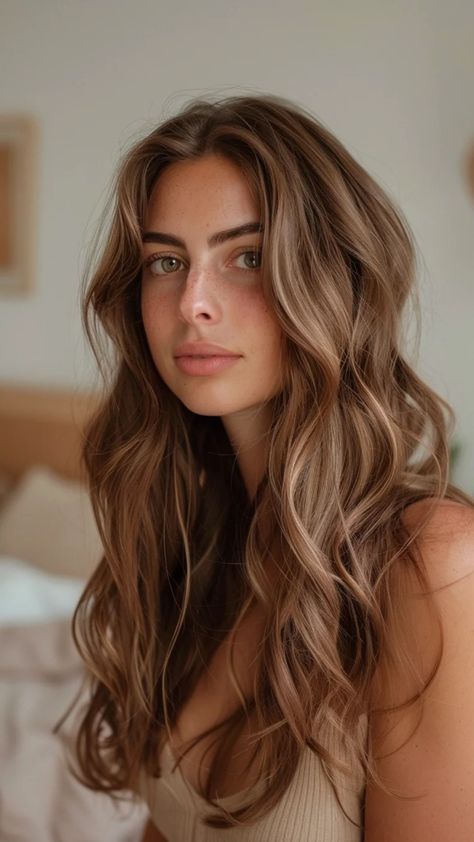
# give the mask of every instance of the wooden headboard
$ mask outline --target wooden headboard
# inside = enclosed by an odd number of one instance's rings
[[[85,422],[96,406],[99,399],[96,392],[81,392],[76,389],[56,389],[5,383],[0,385],[0,471],[15,481],[26,470],[34,465],[47,466],[63,477],[83,480],[83,472],[80,465],[81,433]]]

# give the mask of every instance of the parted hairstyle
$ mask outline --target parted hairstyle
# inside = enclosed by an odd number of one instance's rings
[[[304,108],[275,94],[193,99],[123,154],[84,280],[83,321],[103,378],[102,400],[85,430],[82,455],[104,552],[72,617],[74,639],[87,668],[90,695],[74,744],[82,782],[117,799],[136,791],[140,775],[160,776],[160,753],[179,712],[213,653],[251,605],[262,607],[266,618],[253,691],[214,731],[216,753],[201,791],[211,807],[206,823],[223,828],[256,820],[281,799],[307,746],[318,755],[340,804],[336,777],[362,767],[365,777],[386,788],[376,772],[373,748],[360,723],[376,714],[370,689],[382,657],[408,673],[412,667],[404,641],[390,633],[399,618],[398,582],[404,569],[415,575],[425,591],[429,585],[416,539],[438,501],[445,498],[473,506],[474,500],[450,481],[450,439],[454,424],[453,408],[415,373],[404,353],[404,314],[411,301],[419,325],[416,243],[406,221],[395,203],[331,132]],[[222,155],[240,167],[258,204],[263,229],[261,273],[262,289],[284,333],[283,390],[273,399],[265,472],[254,499],[250,500],[221,419],[194,414],[168,388],[155,368],[145,335],[140,306],[143,225],[151,191],[167,165],[209,154]],[[214,799],[226,760],[251,711],[257,724],[252,760],[266,786],[259,796],[235,810],[226,810]],[[266,568],[270,536],[277,537],[279,577],[270,586]],[[422,499],[426,518],[409,530],[403,511]],[[440,664],[443,637],[433,674],[400,707],[419,701]],[[228,681],[237,681],[230,659]]]

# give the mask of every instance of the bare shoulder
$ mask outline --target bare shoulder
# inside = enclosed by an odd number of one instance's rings
[[[406,842],[427,838],[434,842],[454,838],[459,842],[474,839],[474,802],[467,782],[474,779],[474,615],[474,510],[469,506],[448,501],[438,501],[426,520],[429,505],[421,501],[405,511],[405,525],[415,532],[421,527],[417,540],[426,575],[429,593],[421,592],[416,578],[407,579],[408,585],[397,605],[398,624],[394,633],[404,637],[395,640],[400,658],[382,662],[374,686],[374,701],[378,712],[371,717],[371,736],[379,773],[386,784],[411,800],[388,795],[373,785],[367,785],[365,842],[393,842],[402,838]],[[380,712],[407,699],[432,676],[418,703],[396,711]]]
[[[439,574],[444,580],[444,574],[438,567],[447,551],[450,551],[450,561],[456,565],[456,571],[467,573],[472,560],[470,552],[474,538],[474,507],[448,500],[439,500],[433,505],[423,499],[407,508],[404,513],[404,521],[411,532],[415,532],[421,524],[420,540],[423,551],[423,557],[427,564],[427,573],[435,577]]]
[[[474,542],[474,507],[448,500],[437,501],[433,508],[427,501],[423,500],[408,507],[404,513],[404,521],[409,530],[414,533],[421,527],[418,540],[430,585],[435,588],[443,587],[455,579],[474,571],[474,559],[472,553]]]
[[[404,559],[395,567],[392,577],[392,622],[387,631],[387,651],[399,651],[400,657],[394,656],[397,663],[382,651],[373,683],[374,703],[376,707],[391,704],[398,704],[411,696],[430,675],[438,657],[440,646],[448,646],[460,619],[455,617],[464,607],[467,612],[474,610],[474,508],[454,502],[443,500],[435,503],[420,501],[406,508],[402,519],[410,534],[416,536],[417,548],[426,580],[424,590],[411,564]],[[407,656],[403,662],[402,650]],[[388,698],[389,688],[393,696]]]

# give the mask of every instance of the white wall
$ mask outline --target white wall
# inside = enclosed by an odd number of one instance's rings
[[[474,399],[472,382],[473,244],[474,205],[463,182],[460,163],[469,139],[474,137],[473,89],[474,73],[474,5],[468,0],[454,0],[449,5],[433,0],[341,0],[257,0],[204,0],[192,3],[145,0],[2,0],[0,8],[0,112],[23,111],[37,115],[41,130],[39,205],[39,237],[35,291],[30,297],[0,301],[0,380],[86,386],[93,382],[94,369],[82,337],[78,299],[83,258],[119,152],[128,143],[194,95],[212,93],[270,92],[290,97],[308,107],[333,130],[367,169],[395,195],[413,228],[426,262],[421,281],[424,318],[420,373],[453,404],[458,417],[457,434],[465,449],[455,479],[474,492]]]

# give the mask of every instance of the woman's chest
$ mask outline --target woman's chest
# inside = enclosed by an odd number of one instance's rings
[[[231,678],[230,658],[241,693],[247,700],[253,697],[253,686],[258,664],[260,647],[265,625],[262,609],[255,608],[250,610],[239,626],[232,643],[229,635],[220,645],[203,671],[195,687],[179,712],[174,726],[171,730],[170,748],[174,756],[178,756],[189,741],[226,718],[241,706],[239,691]],[[256,781],[251,769],[247,768],[253,753],[250,737],[255,727],[255,719],[251,712],[232,749],[218,784],[218,797],[226,797],[253,785]],[[195,791],[202,792],[202,785],[207,778],[207,773],[224,729],[214,732],[201,740],[188,751],[181,761],[181,772]],[[199,767],[202,762],[201,784],[199,780]]]

